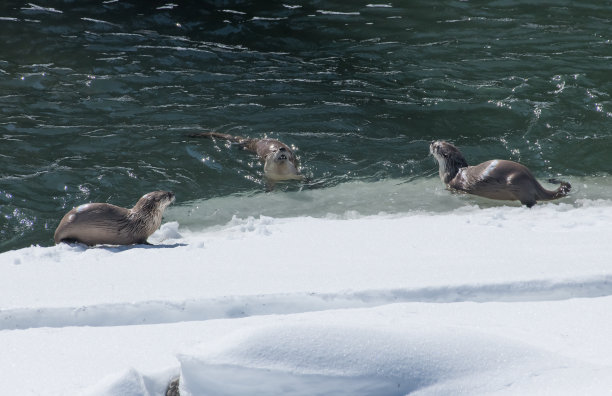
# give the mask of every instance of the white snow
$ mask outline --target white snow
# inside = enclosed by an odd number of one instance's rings
[[[166,223],[149,239],[155,246],[85,248],[81,246],[30,247],[0,254],[0,388],[19,395],[162,395],[170,380],[180,375],[181,395],[491,395],[608,395],[612,393],[612,226],[612,201],[579,199],[573,202],[541,204],[533,208],[498,206],[483,208],[468,205],[443,213],[416,211],[392,215],[273,218],[233,218],[228,224],[196,230],[173,221]]]

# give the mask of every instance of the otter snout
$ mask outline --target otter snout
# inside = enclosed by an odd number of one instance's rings
[[[287,151],[286,148],[282,147],[280,147],[279,150],[280,153],[277,158],[279,160],[287,160],[288,158],[286,154]]]
[[[175,198],[175,194],[173,192],[169,191],[155,191],[146,194],[140,199],[151,200],[157,202],[166,201],[170,203],[174,202]]]
[[[284,161],[289,160],[290,156],[290,152],[284,147],[279,147],[278,150],[274,152],[274,160],[277,161]]]

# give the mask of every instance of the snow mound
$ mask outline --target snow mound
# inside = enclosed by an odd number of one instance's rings
[[[195,353],[180,356],[181,368],[181,395],[202,395],[206,394],[239,396],[256,394],[269,395],[403,395],[419,391],[425,394],[449,394],[461,389],[469,394],[495,392],[510,386],[519,386],[534,373],[542,374],[563,369],[565,359],[517,342],[472,330],[443,326],[433,329],[416,326],[400,329],[380,328],[369,326],[339,325],[333,322],[329,323],[274,325],[239,331],[214,344],[205,344]],[[508,378],[512,378],[518,383],[508,384]]]
[[[179,222],[169,222],[163,224],[152,236],[156,240],[160,241],[171,240],[177,240],[183,238],[179,231],[178,232],[179,226]]]
[[[169,383],[176,375],[175,370],[168,370],[148,376],[142,374],[133,368],[131,368],[117,374],[108,376],[97,384],[83,391],[82,396],[139,396],[164,395]]]

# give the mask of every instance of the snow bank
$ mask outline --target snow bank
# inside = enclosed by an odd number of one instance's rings
[[[399,328],[395,326],[379,328],[358,316],[360,323],[348,326],[334,318],[327,323],[315,320],[311,323],[274,325],[240,332],[220,341],[215,345],[206,344],[204,353],[180,357],[181,366],[182,394],[249,395],[255,394],[276,395],[356,395],[455,394],[459,391],[468,394],[512,393],[516,394],[537,393],[544,389],[557,394],[582,389],[586,380],[606,386],[612,385],[612,368],[590,367],[583,363],[573,364],[569,359],[474,329],[464,329],[441,324],[431,327],[420,326],[420,320],[405,324]]]
[[[229,337],[212,346],[206,345],[207,352],[201,357],[181,356],[181,374],[184,381],[183,388],[191,394],[241,395],[252,394],[337,394],[347,395],[362,394],[391,395],[406,394],[434,386],[449,392],[472,375],[492,377],[486,385],[495,389],[501,386],[492,379],[500,376],[503,383],[507,377],[508,370],[530,372],[537,360],[548,363],[543,367],[549,368],[560,363],[531,349],[503,339],[445,326],[429,329],[405,325],[401,329],[391,328],[377,329],[367,325],[348,326],[333,320],[328,323],[290,324],[265,327]],[[231,378],[246,378],[234,385]]]
[[[612,303],[612,252],[606,248],[612,236],[612,205],[607,201],[581,201],[574,204],[548,204],[529,209],[516,207],[462,208],[446,214],[423,212],[363,217],[233,219],[228,225],[197,231],[182,229],[178,223],[166,223],[151,239],[157,246],[85,248],[81,246],[32,247],[0,254],[0,275],[5,282],[0,290],[0,371],[0,387],[21,394],[107,394],[138,395],[161,394],[171,378],[180,374],[182,394],[373,394],[380,395],[465,393],[470,394],[604,394],[612,388],[612,353],[610,308]]]

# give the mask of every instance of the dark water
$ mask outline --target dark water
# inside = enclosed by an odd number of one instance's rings
[[[562,176],[579,185],[576,194],[585,199],[605,198],[612,190],[606,180],[612,169],[612,2],[608,1],[411,1],[374,2],[336,1],[42,1],[35,3],[8,0],[0,4],[0,252],[33,244],[50,245],[57,223],[68,209],[85,202],[106,202],[131,207],[140,196],[152,190],[167,189],[177,193],[177,204],[166,213],[165,219],[204,225],[225,223],[232,215],[321,215],[352,210],[363,213],[420,209],[424,202],[437,201],[430,209],[467,204],[464,198],[450,197],[436,178],[436,167],[428,152],[428,142],[439,137],[455,142],[473,163],[492,158],[508,158],[526,163],[538,177]],[[311,182],[285,184],[268,193],[256,158],[222,142],[188,139],[186,134],[210,130],[253,137],[272,136],[296,147],[304,170]]]

